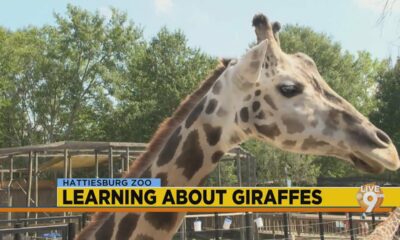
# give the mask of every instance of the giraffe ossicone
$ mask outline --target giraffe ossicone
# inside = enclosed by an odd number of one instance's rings
[[[240,58],[217,68],[210,77],[205,80],[200,87],[181,104],[172,116],[163,123],[150,142],[147,151],[134,162],[127,174],[130,177],[152,177],[161,178],[163,186],[200,186],[210,173],[214,170],[223,154],[233,147],[250,138],[255,138],[285,150],[299,153],[334,156],[352,163],[355,167],[369,172],[378,173],[385,169],[396,170],[400,167],[400,163],[396,149],[388,136],[373,125],[349,103],[332,90],[320,75],[313,60],[303,53],[289,54],[282,51],[280,47],[278,33],[280,25],[276,23],[272,25],[264,15],[260,14],[253,18],[258,43]],[[145,239],[150,240],[171,239],[179,227],[185,213],[110,213],[108,214],[96,214],[92,222],[78,235],[77,239]]]

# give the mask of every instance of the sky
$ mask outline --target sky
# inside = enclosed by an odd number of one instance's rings
[[[68,3],[78,6],[91,11],[98,11],[106,18],[111,15],[110,7],[114,7],[127,13],[129,18],[136,24],[144,29],[145,38],[150,39],[164,26],[172,30],[181,29],[185,34],[190,46],[199,48],[212,56],[223,57],[237,57],[243,54],[250,43],[255,40],[254,30],[251,25],[251,20],[255,13],[264,13],[271,21],[279,21],[282,25],[289,24],[297,24],[310,27],[316,31],[325,33],[352,53],[362,50],[370,52],[372,56],[380,59],[400,56],[400,0],[388,0],[391,9],[391,13],[382,24],[377,24],[387,0],[249,0],[244,1],[234,0],[114,0],[81,0],[77,1],[69,0],[39,0],[31,1],[13,0],[0,2],[0,25],[12,30],[19,29],[30,25],[39,26],[46,24],[55,24],[54,12],[64,14]]]

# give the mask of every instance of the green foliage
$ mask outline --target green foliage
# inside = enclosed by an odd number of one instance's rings
[[[377,90],[378,107],[376,111],[371,114],[371,118],[374,123],[383,130],[390,135],[391,138],[399,151],[400,147],[400,125],[399,123],[400,115],[400,62],[398,59],[396,64],[385,72],[380,75],[378,79],[378,92]],[[400,181],[400,176],[399,172],[388,172],[389,177],[394,178]]]
[[[37,28],[31,27],[13,32],[0,28],[0,85],[1,89],[0,96],[0,146],[14,146],[68,140],[148,141],[160,122],[172,113],[182,99],[194,89],[216,64],[216,60],[206,55],[199,50],[188,47],[186,38],[181,31],[171,32],[164,28],[150,41],[146,42],[143,38],[142,30],[127,20],[127,15],[112,8],[112,17],[107,21],[98,13],[92,13],[68,4],[66,15],[55,14],[56,25]]]
[[[191,93],[216,65],[216,59],[204,54],[200,49],[188,47],[186,38],[182,32],[163,28],[149,41],[145,40],[141,29],[128,20],[126,14],[113,9],[111,18],[107,21],[98,13],[92,13],[68,4],[66,15],[54,14],[57,23],[53,26],[29,27],[15,31],[9,31],[0,27],[0,146],[5,147],[51,142],[63,140],[148,141],[162,120],[169,116],[185,96]],[[343,51],[340,44],[334,42],[328,37],[309,28],[289,25],[280,34],[282,47],[287,53],[304,52],[314,59],[321,74],[334,90],[350,102],[365,115],[372,113],[375,122],[390,134],[399,145],[400,139],[400,129],[396,121],[400,116],[399,81],[400,75],[399,64],[388,71],[388,64],[374,59],[366,52],[360,52],[355,55]],[[284,186],[286,175],[296,184],[316,184],[316,178],[321,175],[339,177],[351,174],[355,169],[337,159],[297,155],[275,149],[253,140],[242,145],[257,158],[257,180],[262,183],[271,181]],[[221,185],[227,186],[237,184],[236,162],[222,162],[221,169]],[[212,185],[217,185],[219,181],[215,173],[208,182]]]
[[[286,179],[289,178],[293,183],[293,185],[311,185],[316,183],[316,180],[320,173],[319,166],[313,162],[313,157],[304,155],[294,154],[274,148],[256,140],[250,140],[243,144],[243,147],[251,152],[256,159],[257,163],[257,181],[261,184],[270,184],[282,186],[286,186]]]
[[[115,96],[118,103],[116,110],[116,119],[110,119],[115,123],[112,129],[109,130],[109,134],[116,140],[135,141],[148,141],[161,121],[171,115],[174,110],[183,99],[187,95],[191,93],[216,65],[216,60],[204,54],[198,49],[194,49],[187,46],[187,40],[181,31],[171,32],[164,28],[148,43],[144,44],[140,50],[132,54],[129,60],[127,68],[126,77],[119,80],[115,85]]]

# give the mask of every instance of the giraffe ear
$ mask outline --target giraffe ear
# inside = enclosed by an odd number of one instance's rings
[[[241,88],[248,88],[252,86],[258,79],[260,75],[265,56],[268,46],[268,40],[263,40],[257,45],[252,48],[244,55],[239,59],[238,63],[234,66],[235,68],[233,74],[233,81]]]

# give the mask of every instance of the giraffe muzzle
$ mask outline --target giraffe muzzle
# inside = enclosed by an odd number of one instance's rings
[[[382,173],[385,169],[385,167],[379,164],[374,161],[371,161],[369,158],[368,161],[365,157],[361,158],[353,154],[350,154],[350,158],[352,162],[356,168],[361,170],[365,172],[377,174]]]
[[[400,162],[398,154],[396,149],[393,144],[389,144],[386,148],[377,148],[367,151],[356,151],[348,156],[356,168],[357,168],[370,173],[382,173],[386,169],[393,171],[399,170],[400,166]]]

